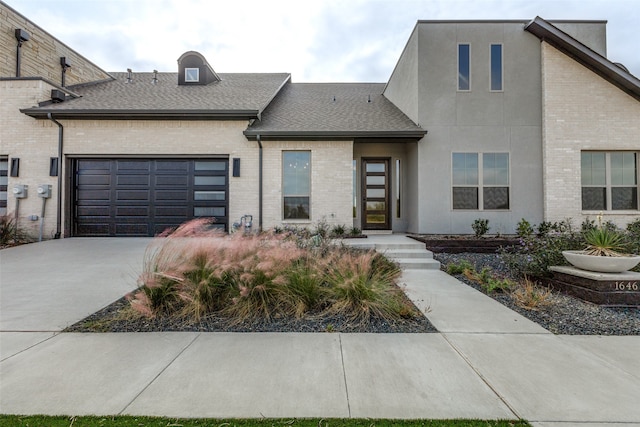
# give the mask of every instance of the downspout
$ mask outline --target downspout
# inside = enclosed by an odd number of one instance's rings
[[[55,239],[60,239],[61,235],[61,228],[62,206],[62,175],[63,169],[62,165],[63,159],[62,160],[63,150],[63,125],[53,118],[51,113],[47,114],[48,119],[57,125],[59,129],[58,136],[58,157],[57,196],[57,207],[56,230]]]
[[[258,231],[261,232],[263,227],[263,148],[260,135],[257,135],[257,140],[259,148],[259,212],[258,227]]]

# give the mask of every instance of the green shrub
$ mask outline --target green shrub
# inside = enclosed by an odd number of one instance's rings
[[[360,229],[357,227],[351,227],[349,230],[349,235],[352,236],[360,236],[362,233],[361,229]]]
[[[501,248],[500,253],[503,259],[506,263],[511,273],[515,276],[527,276],[539,277],[548,275],[548,267],[555,265],[568,265],[562,254],[563,250],[578,250],[583,249],[585,245],[582,234],[573,232],[559,232],[548,229],[541,235],[532,235],[528,237],[519,239],[519,246]]]
[[[472,264],[468,261],[466,260],[462,260],[458,262],[460,263],[454,263],[448,264],[446,268],[446,272],[451,275],[457,275],[462,274],[467,270],[473,270],[474,268]]]
[[[471,226],[474,231],[475,236],[476,238],[480,238],[486,234],[490,229],[489,225],[489,220],[487,219],[476,219]]]
[[[0,245],[4,246],[7,245],[12,245],[26,243],[32,241],[32,239],[28,232],[17,225],[14,217],[9,215],[0,215]]]
[[[343,225],[334,225],[331,230],[331,237],[339,238],[344,236],[346,232],[346,227]]]
[[[518,223],[516,228],[516,232],[518,237],[527,237],[531,236],[534,232],[534,230],[532,226],[526,219],[522,218]]]

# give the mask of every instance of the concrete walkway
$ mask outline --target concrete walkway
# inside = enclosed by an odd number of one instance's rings
[[[65,239],[0,250],[0,412],[8,414],[127,414],[181,417],[264,417],[494,418],[527,419],[536,427],[640,425],[640,337],[556,336],[442,272],[434,269],[405,269],[402,280],[410,297],[440,332],[431,334],[165,333],[69,334],[58,331],[133,290],[148,239]],[[393,235],[379,238],[410,239]]]

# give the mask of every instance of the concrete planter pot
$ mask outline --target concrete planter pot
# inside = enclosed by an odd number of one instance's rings
[[[579,269],[597,272],[608,273],[619,273],[630,270],[640,263],[640,256],[634,255],[615,257],[588,255],[583,252],[585,251],[563,251],[562,254],[568,262]]]

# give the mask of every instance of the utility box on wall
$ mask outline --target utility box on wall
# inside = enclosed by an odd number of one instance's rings
[[[28,189],[28,185],[22,184],[15,184],[13,187],[13,194],[15,198],[20,199],[25,198],[27,197]]]
[[[50,198],[51,196],[52,186],[48,184],[39,184],[37,190],[38,196],[42,198]]]

